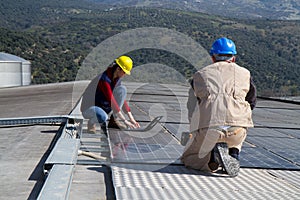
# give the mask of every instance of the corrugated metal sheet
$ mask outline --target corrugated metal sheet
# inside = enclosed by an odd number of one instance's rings
[[[300,189],[296,185],[292,185],[287,181],[272,175],[266,170],[254,169],[241,169],[239,176],[232,178],[228,178],[228,176],[220,174],[216,175],[212,174],[208,174],[178,166],[166,166],[166,167],[156,171],[147,171],[148,165],[144,165],[138,170],[134,165],[131,170],[130,165],[123,166],[112,166],[113,174],[113,178],[117,199],[144,199],[202,199],[286,199],[299,199]]]

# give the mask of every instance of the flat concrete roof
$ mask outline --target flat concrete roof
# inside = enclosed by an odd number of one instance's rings
[[[299,140],[300,134],[300,105],[264,99],[259,99],[257,107],[253,113],[255,127],[250,129],[241,154],[241,167],[240,174],[234,178],[230,178],[222,173],[209,174],[185,168],[178,160],[180,154],[185,147],[180,144],[181,133],[188,130],[185,105],[187,98],[187,87],[180,85],[163,85],[125,82],[128,92],[128,100],[137,119],[142,125],[146,125],[152,116],[164,115],[160,124],[148,132],[127,132],[115,130],[111,130],[108,138],[102,134],[98,126],[98,134],[90,134],[86,132],[86,120],[82,125],[82,134],[80,138],[80,150],[97,155],[98,159],[82,155],[78,157],[72,173],[71,183],[67,199],[218,199],[299,199],[300,192],[298,180],[300,176],[300,144]],[[0,199],[36,199],[40,193],[48,177],[44,175],[43,166],[53,148],[59,129],[57,124],[41,124],[27,126],[23,125],[7,126],[1,126],[0,131]],[[26,86],[22,87],[0,89],[0,118],[11,118],[66,115],[72,114],[80,118],[79,110],[75,108],[82,92],[89,81]]]
[[[43,169],[43,165],[49,153],[51,144],[60,126],[52,125],[34,125],[30,126],[22,125],[18,126],[4,126],[0,128],[0,181],[0,199],[35,199],[39,193],[45,180]],[[72,101],[73,91],[73,87],[74,83],[70,83],[39,85],[35,85],[0,89],[0,118],[16,118],[41,116],[64,115],[68,114],[72,110],[74,102]],[[73,97],[76,99],[80,97]]]

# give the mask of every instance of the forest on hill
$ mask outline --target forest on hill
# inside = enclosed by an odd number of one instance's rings
[[[266,20],[240,20],[192,12],[151,8],[129,8],[109,9],[109,7],[102,6],[80,5],[75,2],[80,0],[68,1],[62,5],[58,1],[54,0],[47,4],[48,1],[41,0],[37,4],[29,6],[25,3],[30,0],[20,1],[24,6],[10,4],[11,11],[5,6],[6,11],[0,13],[1,20],[0,25],[0,51],[17,55],[32,62],[32,82],[36,84],[69,81],[73,81],[82,63],[91,50],[103,41],[117,34],[128,30],[145,27],[160,27],[180,32],[192,38],[208,51],[212,43],[216,38],[224,36],[231,38],[236,42],[238,53],[237,63],[250,70],[261,96],[283,96],[300,95],[300,60],[299,34],[300,26],[300,21]],[[140,65],[148,63],[159,63],[173,67],[188,79],[196,70],[185,60],[169,52],[155,49],[141,49],[134,52],[127,53],[134,57],[135,65]],[[4,4],[0,2],[0,11],[4,9]]]

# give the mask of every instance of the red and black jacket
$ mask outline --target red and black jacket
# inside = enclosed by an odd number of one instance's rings
[[[109,113],[112,109],[114,113],[115,113],[119,112],[121,108],[118,105],[114,96],[113,97],[113,92],[114,88],[121,85],[121,79],[118,78],[113,80],[113,76],[114,70],[112,67],[108,67],[106,71],[105,71],[101,74],[95,77],[90,83],[83,94],[82,99],[81,108],[81,112],[83,112],[92,106],[97,106],[101,108],[107,113]],[[125,99],[123,106],[123,110],[125,113],[130,112],[130,108]]]

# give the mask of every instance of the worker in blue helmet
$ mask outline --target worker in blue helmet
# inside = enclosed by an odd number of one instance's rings
[[[222,168],[226,172],[231,176],[238,175],[240,164],[239,166],[240,153],[243,143],[247,135],[247,131],[248,127],[253,127],[252,112],[256,104],[256,89],[251,77],[250,71],[236,64],[236,46],[233,41],[224,37],[216,40],[211,47],[210,53],[213,63],[201,69],[194,74],[191,83],[187,107],[191,130],[191,137],[187,144],[181,159],[185,166],[200,170],[215,172]]]
[[[217,40],[216,40],[213,44],[211,48],[210,53],[211,56],[216,55],[228,55],[228,57],[230,57],[237,54],[236,49],[236,47],[233,41],[229,39],[225,38],[221,38]]]

